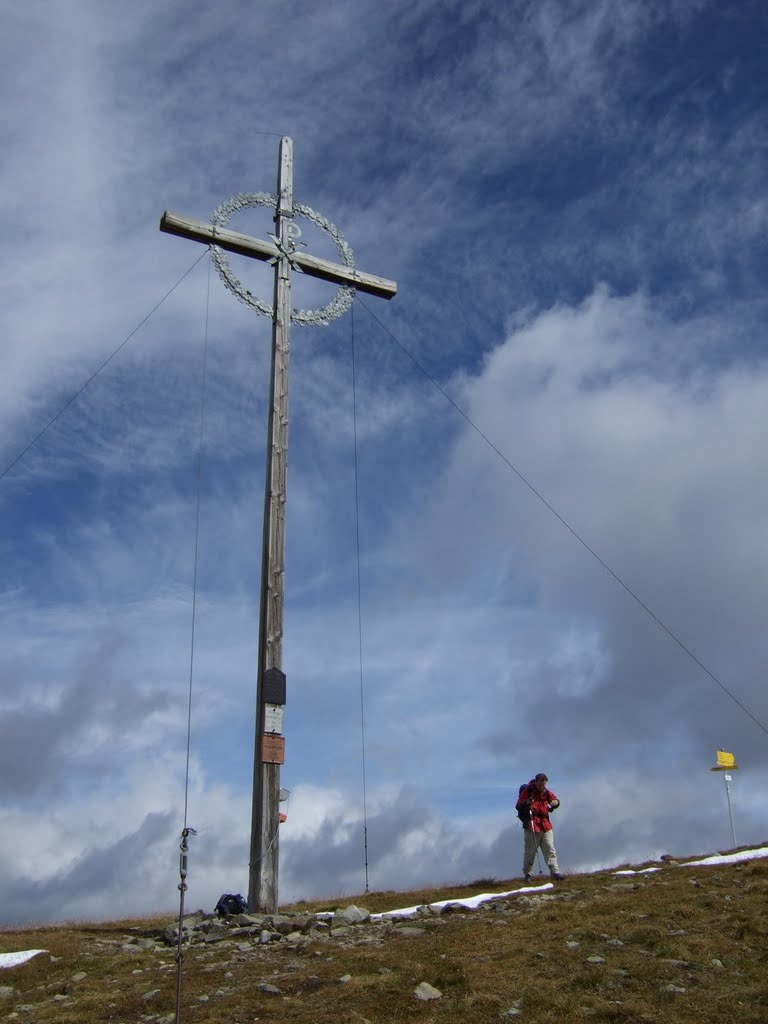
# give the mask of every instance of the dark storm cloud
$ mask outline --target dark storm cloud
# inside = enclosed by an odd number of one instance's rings
[[[148,814],[134,833],[123,836],[112,843],[92,849],[80,857],[71,865],[61,865],[43,880],[25,876],[11,876],[4,869],[0,881],[4,895],[3,923],[8,925],[114,916],[118,918],[135,906],[145,883],[143,872],[154,847],[167,847],[171,821],[168,815]]]
[[[130,671],[130,644],[128,638],[116,631],[109,631],[107,635],[92,637],[68,664],[69,650],[55,666],[28,664],[21,675],[12,660],[0,665],[0,674],[4,679],[4,699],[14,703],[0,714],[0,797],[10,804],[28,800],[46,800],[72,789],[82,776],[101,771],[114,771],[115,750],[129,745],[151,715],[168,709],[170,702],[168,693],[144,691]]]

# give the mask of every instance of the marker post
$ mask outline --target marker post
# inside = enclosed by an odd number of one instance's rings
[[[729,773],[734,770],[738,770],[739,766],[735,762],[735,758],[733,754],[719,749],[716,753],[717,759],[717,765],[709,769],[715,772],[722,771],[725,784],[727,800],[734,849],[737,845],[730,791],[730,784],[732,777]]]

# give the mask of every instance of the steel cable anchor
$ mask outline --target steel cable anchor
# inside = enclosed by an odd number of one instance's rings
[[[180,894],[180,903],[178,929],[178,943],[176,959],[177,967],[175,1024],[180,1024],[181,974],[183,959],[183,939],[184,895],[188,887],[186,881],[188,866],[188,839],[190,835],[197,835],[197,831],[191,827],[184,827],[181,834],[179,871],[180,875],[180,881],[178,887]]]

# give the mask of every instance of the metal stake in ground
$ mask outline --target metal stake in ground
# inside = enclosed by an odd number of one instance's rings
[[[291,323],[326,324],[348,309],[355,289],[390,299],[398,290],[395,282],[356,271],[349,247],[331,222],[293,200],[293,140],[283,136],[279,148],[277,196],[260,193],[235,195],[216,210],[209,225],[165,211],[160,222],[160,230],[213,246],[212,259],[224,282],[240,300],[272,319],[272,350],[263,529],[258,665],[256,695],[256,721],[248,902],[249,910],[274,914],[278,904],[278,882],[280,765],[283,761],[282,706],[285,701],[285,677],[282,671],[284,543],[288,401],[289,328]],[[223,249],[274,264],[274,301],[271,308],[253,295],[233,276]],[[340,285],[334,301],[315,311],[292,310],[291,283],[292,269]],[[225,229],[225,224],[236,210],[257,205],[274,206],[275,233],[269,242]],[[297,249],[296,241],[301,233],[293,218],[297,215],[307,217],[332,236],[344,265],[311,256]]]

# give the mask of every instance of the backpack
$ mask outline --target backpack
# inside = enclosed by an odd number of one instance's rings
[[[524,824],[529,822],[531,817],[530,809],[525,807],[519,807],[517,810],[517,816]],[[523,783],[519,789],[518,800],[522,797],[523,793],[529,789],[529,783]]]
[[[223,894],[220,898],[215,908],[215,912],[220,916],[225,916],[243,913],[247,912],[247,901],[239,894]]]

